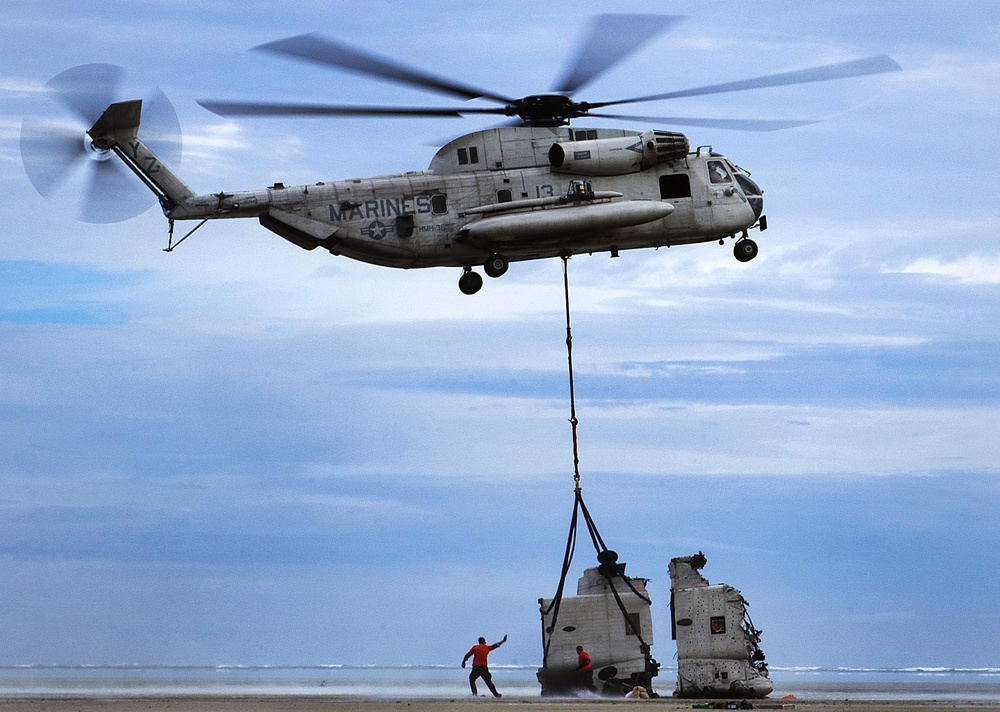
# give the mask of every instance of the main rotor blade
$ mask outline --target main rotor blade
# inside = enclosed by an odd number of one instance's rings
[[[201,106],[218,115],[226,117],[245,116],[412,116],[435,117],[461,117],[466,114],[505,114],[505,109],[484,107],[452,108],[384,106],[361,106],[266,102],[224,101],[199,101]]]
[[[767,132],[792,128],[819,123],[815,120],[779,120],[757,119],[729,119],[643,116],[600,114],[589,113],[584,116],[603,118],[680,126],[688,126],[757,132]]]
[[[605,14],[592,17],[588,34],[581,43],[577,55],[566,71],[563,78],[556,84],[555,92],[571,95],[603,73],[628,57],[649,41],[671,27],[684,17],[678,16],[639,14]]]
[[[903,69],[888,56],[881,55],[856,60],[820,66],[808,69],[786,72],[733,82],[711,85],[690,89],[610,102],[591,103],[590,107],[597,108],[605,106],[644,102],[694,96],[716,94],[831,80],[897,71]]]
[[[399,63],[354,49],[314,33],[310,33],[260,45],[253,50],[282,55],[331,67],[335,67],[362,74],[379,77],[398,83],[413,85],[441,93],[454,95],[469,99],[484,97],[510,104],[512,99],[468,85],[461,84]]]

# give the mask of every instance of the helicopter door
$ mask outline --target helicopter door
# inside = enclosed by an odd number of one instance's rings
[[[703,182],[700,194],[703,198],[695,202],[695,219],[697,228],[703,230],[713,230],[717,209],[724,206],[728,200],[727,195],[733,195],[734,180],[724,162],[719,159],[708,159],[704,165],[704,175],[699,182]]]
[[[692,196],[692,189],[690,177],[687,172],[670,173],[658,177],[660,199],[671,203],[674,207],[674,211],[670,217],[670,225],[679,229],[690,229],[694,223],[694,210]]]

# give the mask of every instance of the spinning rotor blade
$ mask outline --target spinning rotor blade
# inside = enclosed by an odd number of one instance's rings
[[[454,108],[371,106],[358,106],[268,102],[220,101],[197,101],[201,106],[218,115],[227,117],[242,116],[399,116],[452,117],[459,118],[466,114],[504,114],[504,108]]]
[[[88,155],[83,133],[114,99],[122,78],[123,68],[114,65],[102,64],[87,64],[68,69],[49,80],[45,86],[47,93],[61,104],[61,120],[45,117],[26,118],[22,124],[20,143],[23,164],[29,179],[41,195],[48,198],[78,167],[77,163]]]
[[[78,66],[67,70],[54,77],[46,84],[46,88],[73,113],[79,121],[90,122],[89,127],[117,97],[124,71],[120,66],[105,64],[89,64]]]
[[[181,164],[183,145],[180,122],[173,106],[161,89],[153,87],[149,94],[144,97],[142,105],[141,136],[144,143],[166,164],[176,168]]]
[[[733,92],[839,79],[897,71],[902,69],[896,62],[887,56],[882,55],[807,69],[781,73],[743,80],[617,101],[592,103],[590,107],[597,108],[607,106]]]
[[[84,144],[79,128],[40,120],[26,120],[22,125],[20,144],[23,165],[30,181],[39,193],[44,197],[50,197],[64,181],[78,168],[79,162],[86,158]]]
[[[85,190],[85,198],[80,206],[78,217],[82,221],[94,224],[107,224],[119,222],[136,216],[146,211],[154,201],[152,194],[121,161],[115,158],[107,160],[90,162],[90,171]]]
[[[704,118],[664,117],[600,114],[587,114],[588,117],[606,118],[620,120],[637,121],[656,124],[665,124],[677,126],[688,126],[757,132],[767,132],[792,128],[819,123],[813,120],[779,120],[757,119],[726,119]]]
[[[576,55],[553,92],[514,99],[440,77],[344,45],[316,34],[306,34],[260,45],[253,49],[469,99],[483,98],[502,103],[501,107],[434,107],[372,106],[246,101],[199,101],[204,108],[223,116],[379,116],[454,117],[489,114],[520,118],[521,125],[539,127],[561,126],[581,117],[605,118],[754,131],[771,131],[816,123],[808,120],[776,120],[645,117],[590,113],[603,107],[833,80],[901,70],[900,65],[884,55],[690,89],[606,102],[573,101],[574,93],[636,52],[644,45],[683,19],[678,16],[634,14],[604,14],[593,19]]]
[[[579,52],[553,91],[571,95],[631,55],[652,39],[670,28],[684,18],[680,16],[646,15],[640,14],[604,14],[592,18],[588,35],[580,45]]]
[[[455,82],[393,61],[360,51],[313,33],[289,38],[256,46],[255,50],[277,54],[384,79],[403,84],[408,84],[440,93],[455,95],[467,99],[486,98],[505,103],[510,103],[515,100],[484,90]]]
[[[113,154],[95,148],[87,132],[110,105],[120,99],[124,70],[116,65],[90,64],[72,68],[59,74],[46,84],[51,99],[49,115],[28,117],[23,121],[20,142],[22,162],[29,179],[39,193],[44,197],[75,205],[79,194],[85,197],[80,204],[79,219],[93,223],[108,223],[122,221],[139,215],[156,202],[155,197]],[[179,162],[181,150],[180,126],[175,111],[162,91],[156,89],[143,101],[141,136],[163,160],[175,165]]]

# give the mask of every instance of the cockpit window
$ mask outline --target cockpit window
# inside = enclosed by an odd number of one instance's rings
[[[714,160],[710,160],[707,164],[711,183],[716,184],[732,182],[732,177],[722,161]]]

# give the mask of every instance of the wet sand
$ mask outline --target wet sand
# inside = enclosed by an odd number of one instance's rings
[[[0,698],[0,712],[302,712],[401,712],[404,708],[411,712],[480,712],[490,708],[507,712],[606,712],[612,708],[620,712],[622,707],[654,707],[658,712],[693,710],[697,700],[681,701],[671,698],[643,701],[619,700],[595,700],[591,701],[519,699],[416,699],[394,698],[370,699],[347,697],[281,696],[192,696],[155,696],[28,698]],[[755,710],[791,709],[803,712],[872,712],[884,710],[897,711],[913,710],[917,712],[1000,711],[1000,702],[909,700],[848,701],[768,700],[753,703]]]

